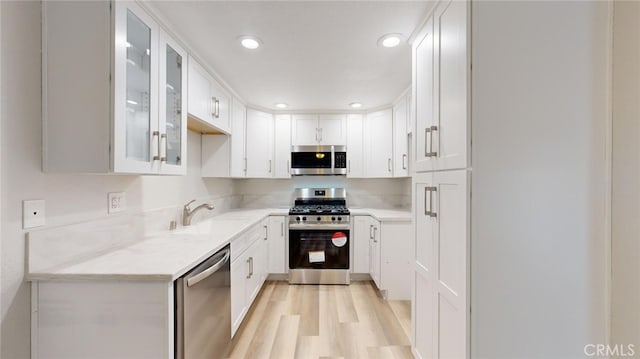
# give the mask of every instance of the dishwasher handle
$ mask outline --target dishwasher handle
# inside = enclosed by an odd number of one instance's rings
[[[230,251],[228,248],[223,258],[219,261],[207,269],[196,275],[186,280],[187,284],[187,288],[193,286],[212,275],[223,267],[230,257]]]

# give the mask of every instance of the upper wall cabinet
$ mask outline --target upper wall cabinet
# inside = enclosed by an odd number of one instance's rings
[[[206,70],[196,61],[191,57],[189,58],[188,105],[188,110],[190,119],[189,128],[202,133],[230,133],[230,122],[231,98]]]
[[[374,112],[366,115],[364,138],[365,158],[365,171],[366,177],[379,178],[393,176],[393,155],[392,122],[392,109],[380,111]]]
[[[291,115],[275,115],[274,134],[274,178],[291,178]]]
[[[246,157],[247,161],[246,168],[246,176],[256,178],[270,178],[274,176],[273,150],[274,128],[274,120],[272,114],[250,109],[248,109],[246,123]]]
[[[360,178],[365,177],[364,150],[364,146],[363,115],[359,114],[351,114],[347,116],[347,178]]]
[[[337,115],[293,115],[292,120],[292,145],[296,146],[309,145],[346,145],[346,126],[345,115],[339,114]]]
[[[415,152],[415,171],[427,171],[449,169],[459,169],[468,167],[469,137],[469,95],[468,97],[470,67],[467,19],[468,15],[466,1],[446,1],[439,4],[434,14],[428,21],[420,36],[413,42],[413,95],[415,107],[415,130],[413,135],[416,141]]]
[[[185,114],[186,76],[183,65],[186,58],[185,52],[165,34],[146,12],[133,2],[47,2],[42,3],[43,17],[43,170],[54,172],[96,173],[186,174],[186,118]]]
[[[407,131],[407,122],[409,106],[409,101],[408,96],[404,96],[393,106],[393,177],[409,177],[409,160],[408,156],[409,152],[409,137]]]

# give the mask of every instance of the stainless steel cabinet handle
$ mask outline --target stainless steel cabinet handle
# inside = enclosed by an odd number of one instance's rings
[[[281,236],[284,237],[284,222],[281,222]]]
[[[268,226],[266,225],[264,225],[265,233],[264,240],[267,240],[268,238]]]
[[[249,257],[246,261],[246,262],[248,265],[248,273],[246,277],[247,278],[251,278],[252,271],[251,266],[251,257]]]
[[[161,134],[160,137],[160,155],[161,153],[160,160],[162,162],[166,162],[167,160],[167,134]]]
[[[249,258],[250,260],[250,276],[253,276],[254,272],[253,259],[255,258],[251,257]]]
[[[376,233],[378,229],[377,226],[375,226],[373,227],[374,233],[373,239],[374,243],[376,243],[379,241],[375,238],[377,238]]]
[[[268,160],[268,172],[271,173],[272,171],[272,160]]]
[[[230,250],[226,250],[223,258],[215,264],[210,267],[204,271],[192,277],[187,279],[187,287],[190,287],[207,278],[212,275],[224,266],[225,263],[229,260],[230,256]]]
[[[159,131],[153,131],[152,136],[151,143],[153,156],[151,160],[156,161],[160,160],[159,149],[160,146]]]
[[[390,157],[388,160],[388,171],[391,172],[392,172],[391,163],[391,162],[392,161]]]
[[[287,160],[287,173],[290,173],[290,168],[291,170],[290,165],[290,160]]]
[[[318,141],[322,142],[323,138],[323,128],[318,129],[320,130],[320,140]]]
[[[351,173],[351,163],[349,159],[348,162],[348,173]]]
[[[430,127],[426,127],[425,129],[424,148],[424,157],[429,157],[428,143],[429,136],[430,138],[431,129]]]
[[[407,154],[403,154],[402,157],[402,169],[407,169],[406,161],[408,158]]]
[[[429,216],[433,218],[435,218],[437,217],[437,213],[433,211],[433,192],[434,194],[437,190],[437,187],[433,186],[435,187],[428,187],[429,191]]]
[[[430,196],[430,188],[432,187],[426,186],[424,188],[424,215],[426,216],[430,216],[431,214],[428,210],[429,206],[428,205],[428,199]]]
[[[247,159],[245,156],[244,161],[244,167],[243,171],[245,171],[246,173],[247,169]]]
[[[212,109],[211,107],[212,114],[211,112],[212,117],[216,118],[216,105],[217,99],[214,97],[211,98],[212,104]]]
[[[315,138],[316,142],[319,142],[319,130],[320,129],[316,128],[316,133]]]
[[[370,239],[374,239],[373,227],[375,226],[371,225],[370,226]]]
[[[433,125],[435,126],[429,126],[431,127],[425,129],[425,157],[436,157],[437,155],[437,151],[433,151],[433,133],[438,130],[438,126]],[[426,137],[427,133],[429,138],[428,145],[428,151],[427,148],[427,139]]]
[[[220,116],[220,103],[219,99],[216,99],[216,118],[219,118]]]

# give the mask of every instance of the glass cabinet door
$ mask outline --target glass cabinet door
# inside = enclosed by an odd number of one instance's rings
[[[150,102],[151,82],[151,28],[130,10],[127,11],[126,75],[126,157],[135,160],[149,162],[150,158],[151,124]]]
[[[113,171],[120,173],[155,173],[154,164],[160,161],[159,147],[160,143],[160,134],[158,128],[158,26],[148,14],[134,2],[114,2],[115,20],[115,71],[112,79],[114,88],[113,137]]]
[[[186,52],[175,43],[166,33],[162,32],[160,36],[160,49],[161,53],[160,66],[160,143],[161,173],[174,174],[186,174],[186,104],[185,100],[186,90]]]

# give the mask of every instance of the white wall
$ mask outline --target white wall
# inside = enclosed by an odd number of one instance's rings
[[[635,358],[640,358],[640,260],[640,163],[640,2],[615,1],[614,6],[613,110],[612,239],[612,307],[611,340],[612,344],[626,345],[631,344],[635,345]]]
[[[472,118],[473,123],[472,200],[471,354],[473,358],[583,358],[585,344],[605,342],[607,329],[608,239],[606,213],[608,185],[607,133],[609,120],[609,11],[607,2],[501,2],[479,1],[473,3],[472,20],[473,31]]]
[[[409,209],[410,203],[411,181],[405,178],[397,179],[348,179],[342,176],[305,176],[295,177],[291,179],[268,180],[264,179],[251,179],[237,180],[235,184],[235,195],[242,195],[242,206],[251,207],[289,207],[293,202],[293,192],[295,188],[316,187],[342,187],[347,189],[347,205],[351,207],[357,207]]]
[[[128,209],[130,213],[166,208],[176,210],[190,199],[208,200],[233,194],[233,184],[231,180],[201,180],[199,171],[200,155],[200,136],[190,132],[188,139],[188,175],[184,177],[123,176],[115,175],[67,175],[45,174],[41,172],[41,160],[40,3],[34,1],[10,2],[0,1],[2,36],[0,54],[2,86],[1,109],[1,152],[1,212],[2,218],[0,251],[1,283],[1,327],[0,336],[2,344],[0,358],[29,358],[30,330],[30,291],[23,279],[24,271],[25,231],[21,229],[21,201],[25,199],[46,199],[46,225],[66,224],[106,216],[107,192],[116,191],[125,191],[127,195]]]

